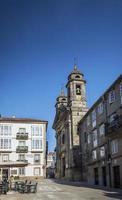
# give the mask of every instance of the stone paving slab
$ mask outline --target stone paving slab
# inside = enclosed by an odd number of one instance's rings
[[[38,185],[37,193],[21,194],[17,192],[11,191],[8,192],[7,195],[0,195],[0,200],[104,200],[118,200],[122,199],[121,191],[120,193],[116,191],[103,190],[96,188],[90,188],[86,186],[84,187],[83,185],[83,187],[76,184],[75,185],[69,184],[63,183],[59,181],[56,184],[55,180],[49,180],[45,179],[45,180],[39,182]]]

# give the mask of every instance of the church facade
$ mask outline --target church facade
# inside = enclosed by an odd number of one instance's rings
[[[68,79],[66,86],[67,93],[66,96],[62,90],[61,93],[58,97],[57,96],[55,108],[56,106],[56,112],[54,121],[53,125],[53,129],[55,129],[56,135],[56,177],[59,178],[70,180],[81,180],[81,154],[79,150],[79,141],[78,128],[78,124],[79,122],[86,113],[88,111],[86,97],[86,88],[85,90],[86,82],[84,76],[78,69],[76,65],[75,64],[73,71],[69,74]]]

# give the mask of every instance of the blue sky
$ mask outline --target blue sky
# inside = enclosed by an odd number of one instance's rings
[[[67,82],[67,77],[72,70],[74,63],[74,57],[77,57],[79,68],[84,74],[87,81],[87,92],[88,106],[90,107],[95,101],[120,74],[122,71],[122,0],[0,0],[0,95],[0,113],[4,116],[10,116],[15,115],[18,117],[27,117],[44,119],[49,121],[47,137],[49,141],[49,150],[53,150],[55,145],[54,132],[52,129],[52,124],[54,119],[56,98],[60,93],[61,85],[65,86]]]

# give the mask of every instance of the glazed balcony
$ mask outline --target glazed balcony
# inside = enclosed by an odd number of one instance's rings
[[[19,131],[16,135],[16,139],[21,140],[27,140],[28,138],[28,133],[19,133]]]
[[[27,153],[28,151],[28,146],[17,146],[16,151],[16,153]]]
[[[106,136],[112,134],[116,133],[115,134],[122,132],[121,131],[120,129],[122,128],[122,115],[118,116],[118,114],[115,119],[111,122],[106,124]]]

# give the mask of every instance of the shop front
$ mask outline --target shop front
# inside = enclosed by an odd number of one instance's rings
[[[27,166],[28,164],[29,163],[21,162],[15,161],[17,162],[4,162],[0,163],[0,180],[7,179],[8,180],[10,176],[14,175],[11,173],[12,169],[23,167]]]

